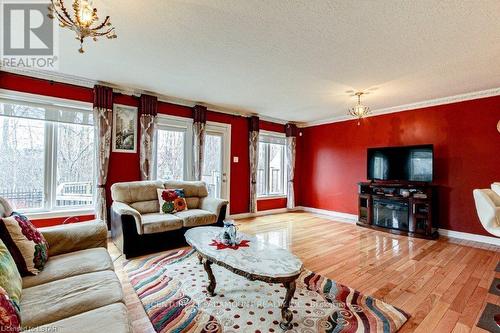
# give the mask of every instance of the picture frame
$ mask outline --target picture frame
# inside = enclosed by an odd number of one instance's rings
[[[130,106],[118,104],[114,104],[113,111],[112,149],[112,152],[129,153],[137,153],[138,119],[138,108]]]

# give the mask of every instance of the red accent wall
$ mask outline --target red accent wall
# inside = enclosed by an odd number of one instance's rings
[[[273,132],[285,133],[285,125],[281,124],[279,124],[267,121],[260,120],[259,125],[260,130],[272,131]]]
[[[299,173],[299,203],[303,206],[343,212],[357,215],[357,182],[366,180],[366,151],[368,147],[426,144],[434,144],[435,156],[435,184],[439,185],[440,219],[440,228],[484,235],[489,235],[482,227],[477,217],[472,194],[473,188],[487,188],[492,182],[500,180],[500,134],[495,127],[500,118],[500,96],[492,97],[366,118],[357,127],[357,121],[347,121],[311,127],[302,129],[303,136],[299,142],[298,165]]]
[[[244,117],[210,111],[207,114],[207,120],[217,122],[231,124],[230,210],[232,214],[247,213],[249,206],[249,186],[248,119]],[[0,71],[0,88],[10,90],[88,102],[93,102],[93,93],[91,88],[84,87],[13,74]],[[113,183],[120,182],[140,180],[139,159],[139,150],[136,154],[111,152],[107,185],[106,185],[108,206],[111,202],[110,187]],[[174,104],[159,102],[158,113],[190,118],[192,114],[191,108]],[[138,99],[132,96],[115,94],[113,103],[134,106],[138,106]],[[285,133],[284,125],[261,120],[260,125],[262,129]],[[281,208],[286,207],[286,201],[272,200],[260,205],[265,209]],[[63,223],[64,218],[38,220],[36,225],[43,226]],[[234,155],[239,157],[239,163],[233,163]],[[82,222],[87,216],[81,218]]]
[[[68,84],[60,83],[52,81],[14,74],[0,71],[0,88],[3,89],[29,93],[61,98],[69,99],[93,103],[93,90],[89,88]]]
[[[272,198],[274,199],[270,199],[258,200],[257,205],[258,212],[259,211],[263,211],[281,208],[285,208],[287,204],[287,199],[285,198]]]

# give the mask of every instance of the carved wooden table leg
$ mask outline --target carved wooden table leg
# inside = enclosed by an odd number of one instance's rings
[[[286,295],[283,303],[281,307],[281,311],[282,319],[280,326],[282,329],[287,330],[291,329],[293,326],[292,321],[293,317],[293,313],[292,312],[289,308],[290,307],[290,303],[294,295],[296,288],[296,282],[295,280],[293,281],[284,283],[284,287],[286,288]]]
[[[209,279],[209,285],[207,286],[207,290],[210,296],[215,296],[214,289],[215,291],[216,283],[215,277],[214,275],[211,268],[212,263],[210,260],[206,259],[205,259],[204,263],[203,263],[205,271],[206,271]]]

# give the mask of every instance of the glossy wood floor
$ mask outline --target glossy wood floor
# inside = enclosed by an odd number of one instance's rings
[[[500,277],[494,270],[500,259],[500,248],[483,244],[443,238],[433,241],[403,237],[358,227],[352,224],[334,221],[329,218],[309,213],[298,212],[238,220],[240,230],[257,236],[286,248],[302,259],[306,268],[401,308],[411,314],[411,318],[399,332],[487,332],[475,326],[484,307],[487,302],[500,305],[500,297],[487,293],[494,276]],[[135,332],[153,332],[151,325],[136,295],[122,270],[123,258],[118,256],[117,249],[110,244],[110,252],[115,259],[115,267],[124,287],[125,297]]]

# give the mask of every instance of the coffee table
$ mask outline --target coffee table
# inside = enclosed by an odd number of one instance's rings
[[[197,227],[188,230],[185,234],[185,239],[196,251],[201,264],[202,262],[209,279],[209,284],[206,289],[211,296],[215,296],[216,280],[211,268],[211,264],[216,264],[229,270],[252,281],[257,280],[269,283],[282,283],[286,290],[286,294],[283,302],[281,306],[281,312],[282,320],[279,326],[283,329],[292,329],[292,324],[293,314],[289,307],[296,288],[296,280],[299,276],[302,270],[303,266],[302,262],[294,255],[287,250],[270,243],[262,241],[253,236],[238,232],[242,239],[249,240],[249,247],[241,247],[235,250],[230,248],[222,249],[210,245],[221,231],[222,227]]]

